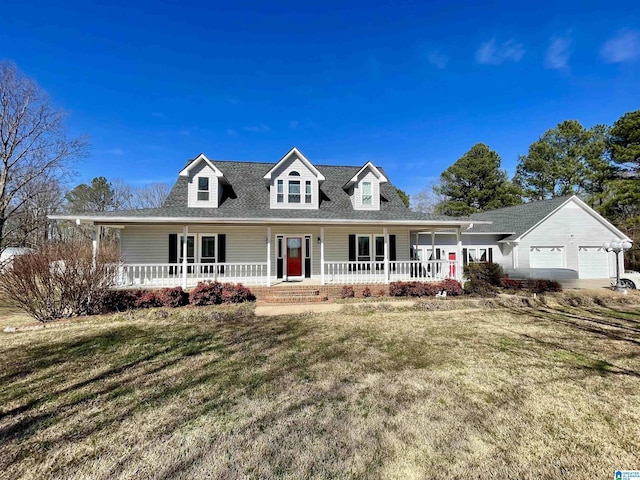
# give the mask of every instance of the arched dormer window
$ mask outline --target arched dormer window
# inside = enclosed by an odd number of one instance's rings
[[[289,176],[298,176],[298,177],[300,176],[299,172],[295,171],[291,171],[289,174]]]

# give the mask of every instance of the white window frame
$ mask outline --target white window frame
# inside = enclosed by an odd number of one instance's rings
[[[373,206],[373,190],[371,181],[363,181],[361,187],[361,201],[363,206]],[[366,193],[366,189],[367,185],[370,192]]]
[[[301,198],[301,180],[288,180],[288,195],[287,199],[289,204],[300,204],[302,199]],[[297,193],[291,191],[292,186],[297,186]],[[298,196],[298,201],[292,200],[292,197]]]
[[[193,257],[187,257],[187,263],[196,263],[201,264],[202,263],[202,237],[215,237],[215,253],[214,262],[204,262],[207,263],[217,263],[219,256],[219,244],[218,233],[195,233],[193,234],[188,234],[187,238],[194,238],[194,248]],[[178,237],[177,248],[177,257],[180,264],[183,262],[182,253],[182,243],[183,233],[177,233]],[[188,260],[193,258],[192,262]]]
[[[279,203],[284,203],[284,180],[280,179],[278,179],[276,185],[277,185],[276,202]]]
[[[371,262],[372,254],[372,235],[356,235],[356,262]],[[369,254],[367,259],[360,260],[362,259],[360,258],[365,256],[360,255],[360,239],[365,237],[368,241],[369,249]]]
[[[210,185],[211,181],[210,177],[204,176],[196,176],[197,184],[197,201],[202,202],[206,202],[210,201]],[[201,180],[206,180],[207,184],[205,189],[201,189],[201,183],[200,185]],[[201,198],[201,194],[206,196],[206,198]]]
[[[305,204],[311,204],[312,202],[312,188],[311,181],[306,179],[305,184]]]

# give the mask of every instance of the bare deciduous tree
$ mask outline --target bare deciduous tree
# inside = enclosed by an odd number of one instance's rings
[[[136,208],[161,208],[170,193],[170,186],[165,183],[152,183],[146,186],[138,188],[134,191],[134,195]]]
[[[163,205],[170,192],[171,186],[165,183],[152,183],[145,186],[137,187],[133,187],[121,179],[116,179],[111,183],[114,194],[114,201],[116,210],[159,208]]]
[[[69,174],[72,162],[84,154],[88,145],[84,138],[68,138],[64,125],[65,113],[53,107],[47,95],[30,79],[22,74],[13,63],[0,62],[0,249],[4,248],[11,233],[10,221],[21,211],[21,207],[28,204],[40,190],[33,185],[46,179],[50,181],[59,180]]]
[[[425,188],[416,194],[411,196],[411,206],[414,211],[422,213],[433,214],[435,211],[435,207],[443,200],[443,196],[435,192],[434,187],[439,185],[438,179],[432,179],[425,187]]]

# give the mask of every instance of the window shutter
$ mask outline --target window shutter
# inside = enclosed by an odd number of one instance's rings
[[[218,234],[218,263],[225,263],[226,261],[226,234]]]
[[[490,263],[493,263],[493,250],[492,248],[488,248],[488,259]]]
[[[178,234],[169,234],[169,240],[168,263],[178,263]]]
[[[395,261],[397,260],[396,249],[396,236],[397,235],[393,234],[388,236],[389,240],[389,260],[391,261]]]
[[[396,249],[396,236],[397,235],[393,234],[388,236],[389,242],[389,261],[394,262],[397,260]],[[396,266],[394,263],[390,268],[391,272],[396,270]]]
[[[468,252],[467,248],[463,248],[462,250],[463,260],[463,265],[467,265],[468,263]]]
[[[226,263],[226,234],[218,234],[218,254],[217,263]],[[219,267],[219,274],[225,274],[225,266]]]
[[[350,234],[349,237],[349,243],[348,247],[349,251],[349,262],[355,262],[356,260],[356,235],[354,234]],[[351,271],[353,267],[350,263],[348,270]]]
[[[350,234],[349,237],[349,261],[352,262],[352,261],[356,261],[356,235],[354,234]]]

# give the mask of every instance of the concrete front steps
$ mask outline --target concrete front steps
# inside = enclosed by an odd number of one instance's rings
[[[250,287],[251,292],[255,295],[258,304],[299,304],[327,302],[336,299],[343,298],[343,290],[346,285],[303,285],[291,283],[293,284],[285,284],[269,287]],[[350,285],[353,289],[355,297],[362,297],[364,289],[368,287],[372,296],[388,295],[388,285],[374,284],[376,285]]]

